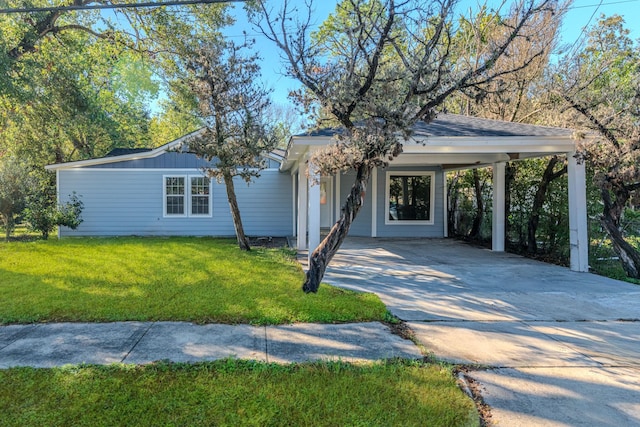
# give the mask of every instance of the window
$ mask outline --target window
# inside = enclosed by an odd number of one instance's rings
[[[385,224],[433,224],[434,190],[434,172],[387,172],[386,195],[386,209]]]
[[[165,192],[166,208],[165,212],[167,216],[172,215],[179,215],[181,216],[185,214],[185,177],[165,177]]]
[[[190,177],[191,185],[191,215],[209,215],[210,186],[210,179],[203,177]]]
[[[202,216],[211,216],[211,182],[209,178],[201,176],[188,176],[164,176],[164,216],[169,217]]]

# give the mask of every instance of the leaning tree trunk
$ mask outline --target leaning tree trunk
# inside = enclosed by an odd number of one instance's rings
[[[477,169],[473,169],[474,186],[476,199],[476,203],[477,207],[472,225],[471,231],[469,233],[469,237],[474,238],[481,238],[481,227],[484,215],[484,204],[482,196],[482,186],[481,186],[479,174]]]
[[[615,187],[611,190],[615,192],[616,199],[613,203],[611,199],[611,195],[608,189],[602,189],[601,192],[604,204],[603,213],[600,220],[610,238],[614,252],[618,255],[623,268],[629,278],[640,279],[640,253],[631,245],[625,240],[620,228],[620,216],[629,197],[627,190],[623,188],[617,188]]]
[[[356,179],[346,200],[341,210],[341,215],[328,234],[311,255],[308,269],[303,287],[303,291],[307,293],[311,292],[316,293],[329,263],[338,250],[345,239],[351,226],[363,204],[372,167],[367,165],[360,165],[357,169]]]
[[[527,251],[533,254],[537,253],[537,242],[536,235],[543,206],[546,199],[546,195],[550,184],[554,180],[565,174],[567,170],[566,164],[560,171],[554,172],[555,165],[560,161],[557,156],[553,156],[549,161],[546,167],[535,195],[530,217],[528,221],[528,228]]]
[[[233,181],[233,175],[226,173],[223,176],[225,184],[228,200],[233,221],[238,243],[240,249],[246,251],[250,251],[250,246],[249,241],[244,232],[243,226],[237,201]]]
[[[447,225],[450,235],[457,235],[456,218],[458,206],[458,195],[457,184],[460,177],[459,172],[456,172],[450,184],[447,188],[447,220],[448,224]]]

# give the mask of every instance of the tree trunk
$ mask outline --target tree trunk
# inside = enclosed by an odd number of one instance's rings
[[[480,183],[480,179],[479,174],[477,169],[473,169],[474,186],[476,199],[476,203],[477,207],[471,230],[469,233],[469,237],[474,238],[480,238],[481,226],[484,215],[484,205],[482,197],[482,187]]]
[[[5,230],[5,241],[8,242],[10,238],[12,225],[10,219],[5,218],[4,222]]]
[[[250,246],[249,241],[244,232],[243,226],[237,201],[233,181],[233,176],[228,173],[224,173],[223,175],[229,204],[238,243],[240,249],[246,251],[250,251]]]
[[[360,165],[357,170],[356,179],[346,200],[341,210],[341,215],[337,222],[335,223],[326,237],[313,252],[310,258],[309,267],[303,287],[303,291],[307,293],[317,293],[321,281],[325,273],[327,266],[337,252],[346,237],[351,226],[363,204],[372,167],[365,165]]]
[[[623,188],[618,188],[614,187],[612,190],[615,194],[616,198],[615,202],[611,202],[611,196],[608,189],[605,188],[601,190],[602,198],[604,203],[603,214],[601,218],[601,223],[605,229],[611,240],[614,251],[618,256],[623,267],[628,277],[640,279],[640,253],[631,245],[625,240],[620,228],[620,218],[627,201],[629,198],[629,193]]]
[[[546,167],[536,192],[530,216],[528,222],[528,227],[527,252],[534,254],[537,252],[537,241],[536,236],[537,228],[539,224],[540,216],[542,209],[550,183],[566,173],[567,169],[566,165],[558,171],[554,172],[555,165],[560,161],[557,156],[553,156],[549,161]]]
[[[447,214],[448,228],[450,236],[457,234],[457,230],[455,218],[457,213],[458,199],[457,183],[460,176],[457,171],[450,184],[447,188],[447,198],[448,202],[447,204],[448,210]]]

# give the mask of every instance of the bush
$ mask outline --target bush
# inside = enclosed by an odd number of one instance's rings
[[[83,203],[74,192],[66,203],[60,205],[52,204],[46,194],[35,195],[29,199],[28,206],[24,213],[30,230],[41,232],[44,240],[48,239],[49,234],[53,231],[56,226],[65,226],[75,230],[82,222],[81,214],[83,209]]]

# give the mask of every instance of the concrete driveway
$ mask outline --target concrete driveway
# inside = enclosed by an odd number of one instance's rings
[[[506,253],[496,253],[451,240],[348,238],[324,276],[326,282],[352,289],[377,293],[393,314],[408,322],[421,343],[438,357],[452,362],[479,365],[467,375],[477,383],[486,403],[492,407],[492,422],[499,426],[640,426],[640,287],[586,273],[575,273],[566,268],[543,263]]]

